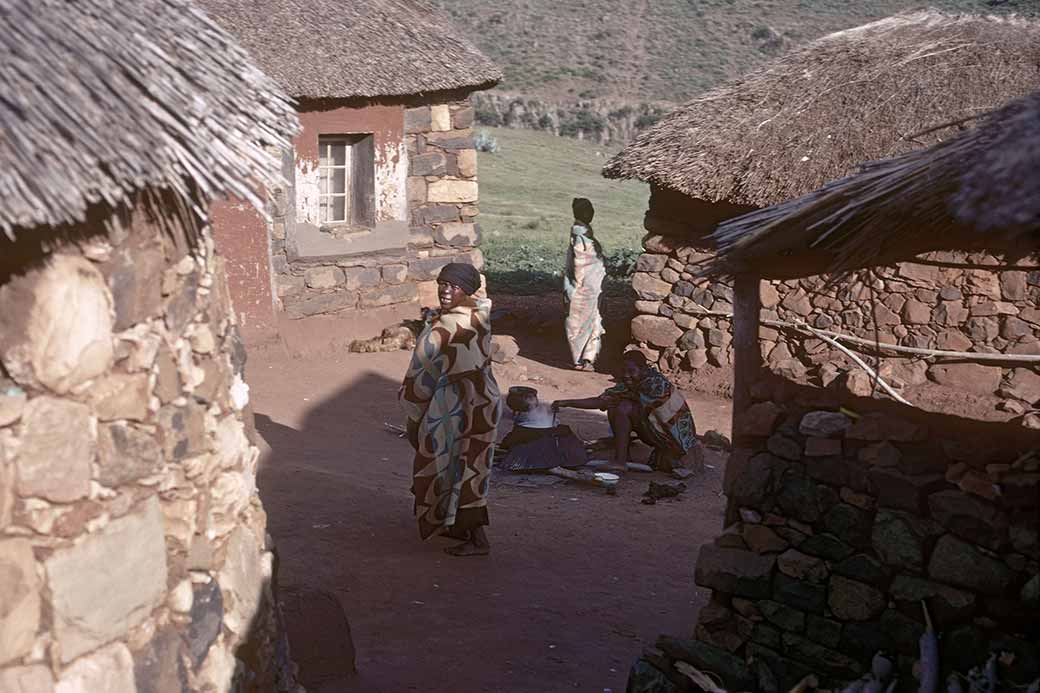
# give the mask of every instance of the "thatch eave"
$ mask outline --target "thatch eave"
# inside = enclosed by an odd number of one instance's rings
[[[602,174],[609,178],[635,178],[702,199],[765,207],[800,196],[853,172],[860,162],[881,159],[920,149],[953,136],[966,126],[958,120],[974,118],[1040,87],[1040,22],[1020,18],[944,14],[930,9],[896,16],[818,39],[794,50],[747,76],[708,92],[675,109],[606,163]]]
[[[981,250],[1022,257],[1040,249],[1040,100],[1040,90],[988,115],[978,127],[927,149],[864,165],[860,171],[800,198],[755,211],[721,224],[711,236],[718,253],[703,269],[704,274],[756,273],[770,279],[838,272],[908,260],[921,253],[942,250]]]
[[[251,63],[237,42],[187,0],[136,0],[119,4],[110,0],[0,0],[0,80],[6,92],[0,103],[0,200],[0,231],[10,237],[36,226],[56,227],[82,221],[93,205],[124,205],[145,188],[173,190],[189,208],[220,195],[234,195],[263,208],[257,189],[279,182],[279,165],[269,148],[286,147],[299,126],[291,102],[279,87]]]

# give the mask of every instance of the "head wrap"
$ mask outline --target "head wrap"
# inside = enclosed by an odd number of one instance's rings
[[[437,281],[449,283],[461,289],[468,295],[472,295],[480,288],[481,282],[481,278],[479,273],[472,265],[463,263],[450,263],[445,265],[438,276]]]
[[[585,224],[591,224],[594,214],[594,209],[591,201],[585,198],[574,198],[572,202],[572,208],[575,219]]]
[[[622,358],[623,362],[627,362],[632,363],[640,367],[645,367],[648,365],[648,361],[645,355],[642,351],[635,349],[624,352]]]

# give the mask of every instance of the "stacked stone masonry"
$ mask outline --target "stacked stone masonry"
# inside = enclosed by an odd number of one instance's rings
[[[289,258],[286,248],[288,215],[279,195],[275,195],[271,228],[273,263],[277,296],[285,313],[296,318],[349,310],[375,309],[405,303],[436,304],[435,278],[443,266],[452,261],[467,262],[482,270],[484,260],[479,248],[481,240],[478,200],[477,156],[473,138],[474,110],[468,99],[404,109],[404,131],[408,155],[407,197],[409,238],[405,248],[312,261]]]
[[[917,262],[872,270],[828,285],[826,277],[761,282],[762,320],[807,324],[814,328],[902,346],[946,351],[1040,355],[1040,261],[1016,262],[1017,269],[993,271],[1002,261],[990,255],[934,253]],[[646,251],[638,260],[633,281],[639,315],[632,321],[633,338],[646,353],[668,371],[731,370],[733,291],[730,282],[696,278],[697,264],[710,256],[710,251],[693,248],[676,237],[649,235],[643,240]],[[886,353],[880,364],[880,376],[898,390],[927,383],[965,392],[1003,411],[1007,418],[1024,416],[1025,425],[1040,428],[1040,416],[1029,412],[1040,396],[1040,369],[1027,365],[952,362]],[[856,396],[869,395],[875,387],[869,377],[844,354],[819,338],[763,324],[759,332],[762,355],[770,369],[796,382],[825,386],[833,384]]]
[[[710,603],[701,610],[693,639],[662,637],[633,669],[633,690],[687,691],[673,664],[680,660],[722,676],[731,690],[785,691],[811,672],[830,685],[850,681],[868,671],[873,654],[881,650],[896,658],[904,691],[918,689],[912,671],[925,621],[920,603],[925,602],[940,635],[943,675],[982,664],[991,651],[1012,653],[1000,666],[1001,681],[1025,685],[1040,676],[1040,458],[1028,455],[977,454],[964,444],[950,446],[947,434],[875,411],[851,417],[839,411],[809,410],[760,398],[738,422],[756,443],[734,451],[724,489],[740,516],[712,544],[701,547],[696,568],[696,584],[712,591]]]
[[[6,693],[275,690],[276,620],[270,588],[272,554],[265,532],[266,518],[255,487],[258,450],[250,441],[251,416],[243,373],[245,356],[229,301],[222,264],[206,231],[193,243],[173,215],[160,227],[138,209],[124,225],[113,216],[106,234],[84,226],[35,262],[0,282],[0,599],[0,689]]]

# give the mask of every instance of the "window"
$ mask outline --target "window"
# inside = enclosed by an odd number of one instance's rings
[[[348,219],[349,203],[347,192],[347,182],[351,149],[350,144],[346,138],[323,137],[319,139],[319,207],[320,213],[319,218],[320,224],[346,223]]]
[[[336,226],[371,227],[375,225],[374,204],[374,145],[372,135],[329,135],[319,137],[319,222],[321,226]]]

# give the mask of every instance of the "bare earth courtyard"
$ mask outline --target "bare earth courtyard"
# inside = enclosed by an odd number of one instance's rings
[[[623,691],[631,662],[663,631],[689,637],[708,592],[692,583],[697,548],[717,535],[722,526],[722,459],[709,453],[707,473],[688,482],[690,488],[677,500],[643,506],[641,498],[654,475],[627,473],[616,497],[567,482],[541,484],[496,473],[492,480],[490,535],[494,550],[489,558],[453,558],[443,554],[444,539],[420,543],[411,513],[411,452],[406,442],[386,430],[384,422],[401,423],[395,394],[410,353],[354,354],[343,352],[298,359],[274,349],[254,353],[247,367],[258,431],[266,443],[258,483],[280,558],[279,587],[287,593],[323,591],[337,596],[346,611],[356,648],[359,674],[339,678],[335,661],[306,669],[318,652],[336,650],[329,639],[342,636],[316,626],[293,638],[294,657],[302,664],[301,679],[310,691],[547,693],[553,691]],[[577,373],[521,358],[495,371],[502,389],[520,383],[535,386],[545,399],[593,395],[610,384],[609,375]],[[712,428],[729,434],[729,402],[687,395],[701,433]],[[597,413],[565,412],[561,418],[586,440],[607,434],[606,420]],[[512,423],[507,418],[500,427],[500,437]]]

